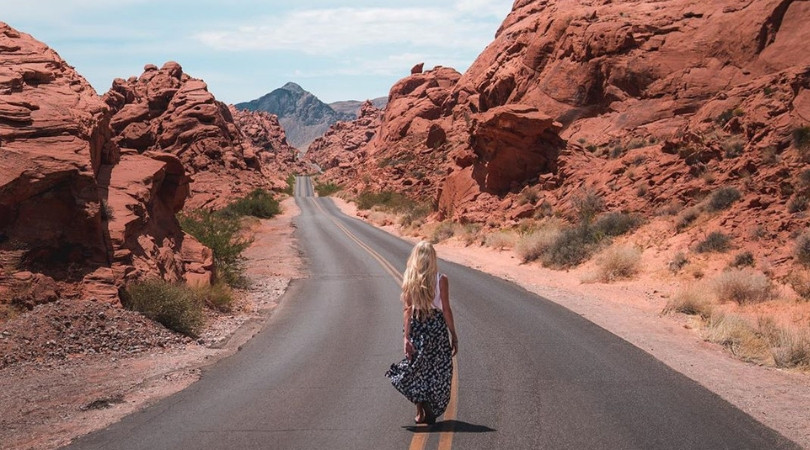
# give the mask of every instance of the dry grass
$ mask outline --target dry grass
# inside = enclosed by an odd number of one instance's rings
[[[195,296],[207,306],[212,309],[222,312],[232,312],[234,308],[234,301],[233,292],[227,284],[221,282],[211,285],[200,286],[192,288]]]
[[[641,251],[637,248],[630,246],[617,246],[607,250],[601,259],[598,263],[598,278],[603,282],[609,282],[621,279],[631,278],[638,273],[641,259]]]
[[[713,287],[719,301],[732,301],[741,305],[762,302],[772,298],[773,290],[773,286],[770,280],[767,276],[760,272],[749,269],[733,269],[723,272],[713,280]]]
[[[451,221],[446,221],[438,224],[431,234],[429,241],[435,244],[441,242],[450,238],[456,235],[461,231],[461,227],[457,224]]]
[[[530,232],[521,236],[515,245],[514,249],[517,254],[524,263],[536,260],[551,247],[560,236],[561,230],[555,226],[547,226]]]
[[[790,328],[782,327],[777,330],[776,338],[771,352],[776,366],[785,368],[796,367],[810,367],[810,330],[798,330]]]
[[[788,277],[788,283],[801,298],[806,300],[810,300],[810,273],[803,271],[793,271]]]
[[[671,313],[675,312],[690,315],[695,315],[705,319],[711,317],[713,310],[713,306],[711,298],[705,287],[697,285],[690,285],[679,291],[668,301],[663,313]]]
[[[484,238],[484,245],[497,250],[509,249],[514,248],[518,241],[519,237],[514,231],[501,230],[486,235]]]
[[[467,246],[471,245],[480,239],[481,229],[481,225],[473,223],[468,224],[461,225],[461,230],[459,234],[459,239]]]
[[[744,360],[761,364],[773,364],[773,358],[769,343],[758,330],[742,317],[730,314],[715,313],[708,320],[704,331],[706,340],[723,345],[734,355]]]

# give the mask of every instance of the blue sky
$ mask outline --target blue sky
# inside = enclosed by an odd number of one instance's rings
[[[114,0],[37,0],[4,2],[0,20],[48,44],[85,77],[100,94],[106,92],[114,78],[140,75],[146,63],[160,64],[174,59],[192,76],[204,79],[219,100],[232,103],[254,99],[293,80],[326,102],[387,96],[390,85],[408,74],[414,64],[424,62],[427,69],[436,65],[451,66],[463,72],[491,40],[511,8],[513,0],[371,1],[300,0],[295,2],[264,0]]]

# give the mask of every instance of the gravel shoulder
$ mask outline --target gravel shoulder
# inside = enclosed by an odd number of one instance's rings
[[[0,449],[48,449],[63,446],[74,438],[105,427],[194,383],[208,366],[238,351],[240,347],[259,331],[277,305],[291,280],[303,276],[302,261],[294,239],[292,220],[300,211],[290,197],[282,203],[283,214],[268,220],[256,220],[249,225],[255,241],[244,253],[247,259],[246,274],[251,281],[250,289],[238,292],[237,310],[229,314],[209,313],[207,328],[197,340],[178,336],[132,312],[100,302],[61,302],[45,305],[0,325]]]

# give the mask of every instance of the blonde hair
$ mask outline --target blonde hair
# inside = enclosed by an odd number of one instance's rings
[[[437,279],[437,259],[435,249],[428,241],[420,241],[414,247],[408,259],[402,285],[402,300],[407,305],[409,299],[411,306],[411,315],[419,320],[423,320],[432,314],[432,304],[435,294]]]

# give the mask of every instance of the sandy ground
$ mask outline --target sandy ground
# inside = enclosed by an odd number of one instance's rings
[[[303,272],[301,259],[294,241],[292,219],[300,213],[292,198],[282,203],[284,213],[272,219],[252,222],[251,228],[256,240],[244,254],[247,258],[247,275],[252,281],[250,289],[238,293],[239,310],[232,314],[210,314],[206,330],[197,341],[190,341],[184,345],[150,349],[133,356],[101,354],[84,355],[61,360],[39,361],[11,366],[0,370],[0,449],[49,449],[68,444],[71,439],[105,427],[136,411],[185,388],[197,380],[206,367],[239,350],[240,346],[259,331],[285,291],[291,279],[300,277]]]
[[[439,257],[509,280],[584,317],[645,351],[675,370],[687,376],[765,424],[806,448],[810,448],[810,377],[807,373],[771,368],[744,362],[733,357],[719,345],[705,342],[689,317],[681,315],[665,315],[661,313],[667,302],[667,298],[679,288],[679,282],[668,274],[646,271],[634,280],[609,283],[593,282],[594,262],[587,263],[575,270],[565,271],[547,269],[536,263],[522,264],[511,250],[497,251],[486,247],[466,246],[457,240],[452,239],[436,245]],[[643,264],[647,267],[665,267],[661,254],[645,254]],[[355,216],[357,211],[354,205],[333,197],[338,206],[348,215]],[[396,226],[384,225],[387,231],[415,242],[417,238],[403,235]],[[458,331],[463,343],[463,329]]]

